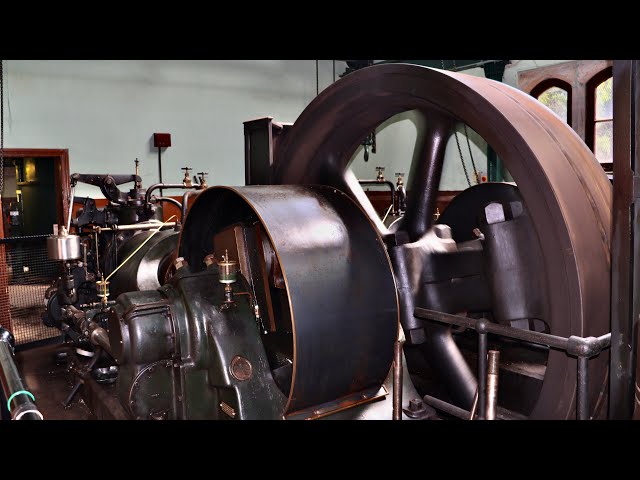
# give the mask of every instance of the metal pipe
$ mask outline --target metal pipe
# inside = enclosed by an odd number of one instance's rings
[[[89,338],[92,344],[101,347],[110,355],[113,356],[111,350],[110,341],[106,330],[93,321],[89,321],[89,331],[90,333]]]
[[[431,396],[425,395],[422,400],[427,404],[437,409],[461,419],[468,419],[470,415],[470,412],[461,408]]]
[[[589,420],[589,408],[588,385],[588,357],[578,357],[578,369],[577,376],[578,374],[577,408],[577,416],[578,420]]]
[[[386,180],[381,181],[375,180],[370,180],[358,180],[360,185],[372,185],[370,186],[379,185],[386,185],[390,188],[392,204],[392,213],[394,216],[397,212],[396,201],[396,188],[394,183],[390,181]]]
[[[597,337],[597,340],[601,349],[602,350],[611,346],[611,336],[612,336],[611,332],[607,333],[607,334]]]
[[[487,387],[486,414],[485,416],[487,420],[495,420],[496,418],[498,389],[499,371],[499,362],[500,352],[495,350],[490,350],[488,353]]]
[[[485,60],[478,62],[474,63],[452,68],[453,69],[448,69],[449,71],[456,72],[463,71],[469,69],[476,68],[485,65],[485,64],[494,63],[500,62],[500,60]]]
[[[402,396],[403,376],[402,361],[403,343],[399,338],[394,344],[393,378],[393,420],[402,420]]]
[[[161,147],[158,147],[158,159],[159,179],[159,183],[161,184],[163,183],[162,174],[161,152]],[[163,187],[159,187],[161,196],[163,195],[162,188]]]
[[[423,402],[441,411],[465,420],[470,418],[471,412],[468,411],[444,401],[437,398],[427,395],[423,398]],[[510,411],[498,406],[496,418],[499,420],[527,420],[527,417],[518,413]]]
[[[94,227],[96,232],[113,231],[123,231],[144,230],[148,230],[155,229],[159,227],[167,228],[168,227],[174,227],[176,224],[176,222],[168,222],[164,223],[160,222],[155,222],[153,223],[141,224],[119,225],[115,225],[112,227]]]
[[[96,279],[101,277],[100,267],[99,248],[99,242],[98,233],[99,233],[97,229],[94,229],[95,237],[95,243],[96,257],[95,261],[97,270],[96,275]]]
[[[190,196],[197,195],[201,192],[198,191],[194,192],[188,191],[184,193],[182,200],[182,212],[181,216],[180,223],[184,225],[184,221],[187,215],[188,209],[188,201]]]
[[[13,340],[12,336],[9,331],[0,327],[0,381],[4,395],[7,400],[7,406],[13,420],[43,420],[43,416],[32,399],[33,395],[27,391],[21,378],[14,360],[12,344]]]
[[[536,343],[563,350],[567,350],[569,343],[567,338],[557,336],[533,331],[518,329],[497,324],[487,322],[483,319],[474,319],[457,315],[447,314],[417,307],[414,312],[414,317],[425,319],[471,328],[478,330],[478,323],[483,320],[485,332],[516,339]],[[608,337],[605,335],[600,338],[605,342]],[[607,346],[606,343],[601,346]]]
[[[197,189],[201,187],[198,185],[187,186],[182,183],[178,184],[171,184],[157,183],[152,185],[146,190],[145,199],[145,203],[148,204],[150,203],[151,195],[154,190],[159,189]]]
[[[70,234],[70,228],[74,198],[75,190],[75,186],[74,184],[71,188],[69,200],[69,205],[67,223],[66,228],[68,233],[69,232]]]
[[[470,413],[469,420],[474,420],[475,414],[476,414],[478,399],[478,391],[476,388],[476,391],[473,402],[472,408]]]
[[[170,197],[156,197],[155,202],[158,203],[163,202],[167,202],[172,204],[178,208],[180,210],[182,210],[182,204],[176,200]]]
[[[479,332],[478,339],[478,403],[479,419],[485,419],[486,412],[487,398],[487,345],[488,341],[486,332]]]

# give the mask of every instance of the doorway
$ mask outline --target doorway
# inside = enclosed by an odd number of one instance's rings
[[[46,248],[46,239],[53,231],[53,224],[65,224],[70,191],[69,176],[68,150],[34,149],[4,149],[3,185],[1,201],[0,240],[0,325],[10,330],[14,336],[17,347],[58,336],[60,332],[44,325],[41,319],[46,306],[45,293],[59,275],[60,265],[48,259]]]

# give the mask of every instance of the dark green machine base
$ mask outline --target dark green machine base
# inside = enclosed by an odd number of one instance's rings
[[[179,271],[169,284],[157,291],[135,292],[121,295],[110,319],[110,332],[114,355],[121,364],[118,382],[118,397],[133,419],[282,419],[287,397],[274,380],[262,340],[260,329],[247,295],[235,295],[236,303],[225,309],[224,286],[220,283],[216,265],[212,265],[205,271],[193,274]],[[369,396],[358,401],[334,402],[290,415],[285,419],[392,419],[392,379],[390,373],[383,386],[360,394]],[[248,361],[251,372],[249,378],[242,380],[234,376],[231,365],[238,356]],[[405,365],[403,395],[404,401],[420,397],[411,383]]]
[[[247,295],[236,295],[234,303],[228,307],[225,303],[224,286],[220,283],[216,265],[211,265],[206,271],[192,274],[180,269],[170,282],[159,290],[127,293],[120,296],[109,320],[110,340],[114,356],[119,362],[118,394],[121,402],[135,419],[281,419],[286,398],[273,379],[254,313]],[[230,365],[239,356],[250,371],[246,379],[232,370]]]

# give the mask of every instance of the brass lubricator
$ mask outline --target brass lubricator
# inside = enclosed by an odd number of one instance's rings
[[[395,175],[397,179],[396,186],[396,193],[398,205],[398,214],[403,215],[406,209],[406,191],[404,185],[403,176],[404,178],[404,173],[398,172]]]
[[[377,174],[376,181],[380,182],[384,182],[385,180],[384,173],[385,167],[381,166],[377,166],[379,167],[376,167]]]
[[[100,299],[101,303],[106,306],[110,294],[108,285],[109,286],[110,282],[104,279],[103,273],[101,276],[101,280],[96,282],[97,290],[97,295]]]
[[[234,303],[232,284],[237,281],[238,262],[234,260],[229,260],[228,250],[225,250],[225,253],[220,261],[218,261],[219,275],[219,282],[225,284],[225,301],[224,303],[228,305]]]

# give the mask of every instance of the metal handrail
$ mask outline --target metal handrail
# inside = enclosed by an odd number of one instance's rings
[[[470,328],[478,332],[478,409],[481,419],[486,405],[487,356],[487,334],[491,333],[503,337],[546,346],[565,351],[567,354],[578,358],[577,374],[578,378],[577,387],[577,394],[576,417],[580,420],[585,420],[589,418],[588,386],[588,360],[611,346],[611,333],[596,337],[582,337],[576,336],[564,337],[510,327],[493,323],[484,318],[476,319],[444,313],[418,307],[414,311],[414,316],[421,319]],[[430,402],[425,396],[425,404]],[[446,403],[440,399],[439,403]]]

